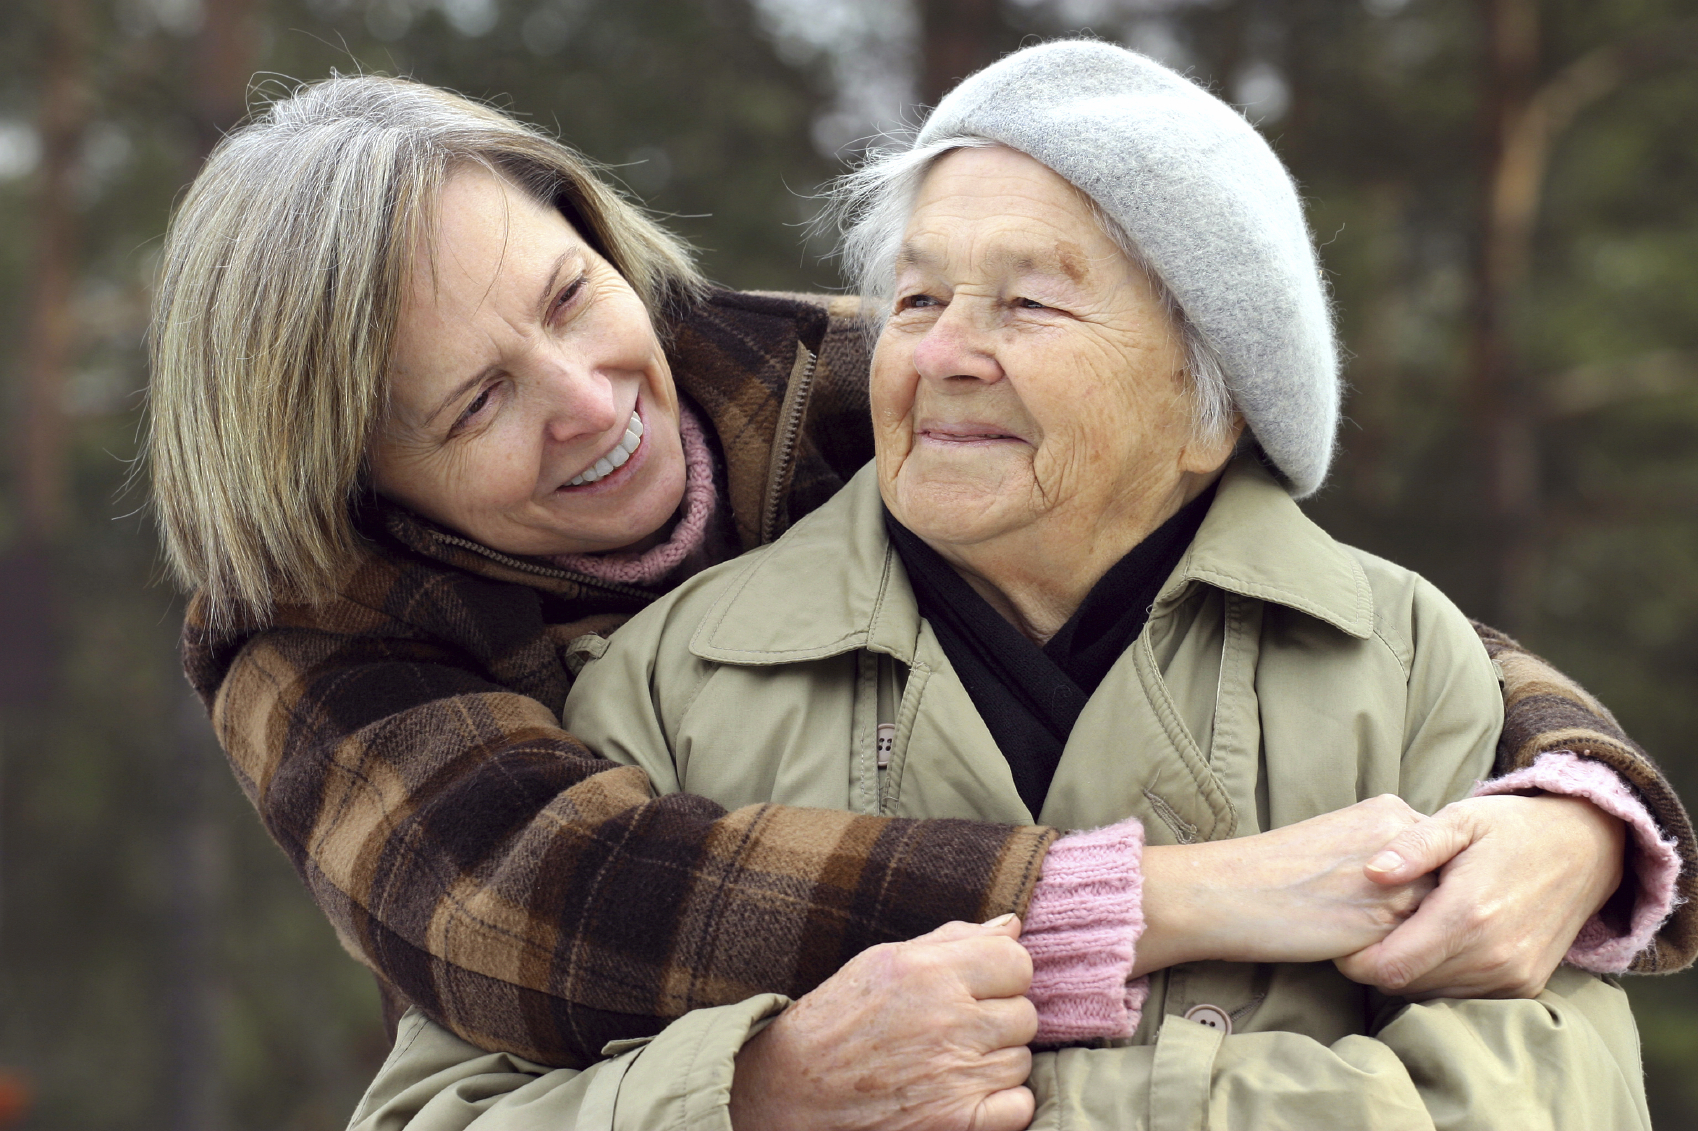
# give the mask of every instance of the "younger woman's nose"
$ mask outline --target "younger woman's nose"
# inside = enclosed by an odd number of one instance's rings
[[[545,419],[545,432],[550,441],[564,444],[589,436],[599,436],[611,430],[618,421],[620,409],[611,380],[591,368],[569,364],[550,365],[539,381],[537,392]]]

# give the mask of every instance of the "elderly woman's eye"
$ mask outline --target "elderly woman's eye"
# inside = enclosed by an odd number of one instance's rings
[[[1017,306],[1024,309],[1050,309],[1047,305],[1032,299],[1026,298],[1017,298],[1015,304]]]

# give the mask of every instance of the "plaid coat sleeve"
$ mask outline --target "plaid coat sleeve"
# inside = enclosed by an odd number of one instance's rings
[[[761,991],[803,994],[865,947],[922,933],[952,919],[978,921],[1026,906],[1054,831],[945,820],[919,821],[767,806],[728,811],[698,796],[655,796],[643,772],[599,758],[559,727],[550,693],[530,675],[558,669],[527,644],[505,649],[502,635],[528,640],[523,612],[477,600],[527,591],[463,581],[452,603],[429,590],[442,584],[377,561],[360,583],[383,598],[282,613],[267,630],[220,646],[208,644],[193,606],[185,633],[186,668],[213,708],[214,724],[241,786],[351,953],[403,997],[467,1041],[555,1065],[582,1066],[609,1041],[652,1034],[690,1009],[739,1001]],[[455,608],[480,635],[450,642],[412,627],[432,601]],[[596,628],[594,620],[552,634]]]
[[[1500,631],[1476,622],[1474,626],[1503,677],[1505,720],[1494,771],[1499,775],[1530,766],[1541,753],[1566,750],[1609,765],[1638,796],[1666,836],[1676,843],[1682,862],[1676,889],[1677,905],[1649,948],[1637,957],[1630,968],[1634,973],[1670,973],[1690,967],[1698,953],[1698,848],[1689,816],[1677,794],[1649,755],[1625,733],[1611,713],[1580,685]]]

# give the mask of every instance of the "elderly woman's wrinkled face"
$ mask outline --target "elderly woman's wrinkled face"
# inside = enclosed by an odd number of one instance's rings
[[[1103,232],[1080,193],[1046,166],[1011,149],[957,149],[936,162],[920,188],[897,265],[894,307],[873,358],[872,395],[881,492],[896,518],[944,552],[1004,539],[1070,539],[1085,548],[1108,539],[1121,553],[1182,504],[1224,460],[1229,447],[1193,448],[1194,416],[1179,333],[1144,275]]]
[[[481,168],[454,174],[443,189],[435,245],[418,258],[393,347],[389,413],[370,456],[378,491],[496,550],[525,555],[596,552],[640,545],[666,523],[682,499],[685,477],[676,395],[667,362],[643,304],[631,287],[556,211]]]

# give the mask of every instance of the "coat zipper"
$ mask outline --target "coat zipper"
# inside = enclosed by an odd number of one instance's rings
[[[472,551],[496,563],[532,574],[553,579],[570,581],[580,585],[617,595],[639,599],[646,603],[652,603],[656,598],[655,594],[630,586],[615,582],[609,582],[571,571],[541,566],[499,553],[470,540],[433,530],[430,534],[438,541]]]
[[[778,513],[788,482],[803,417],[806,410],[819,355],[798,342],[799,354],[783,403],[779,428],[775,436],[761,521],[760,540],[763,545],[774,541],[778,535]]]

